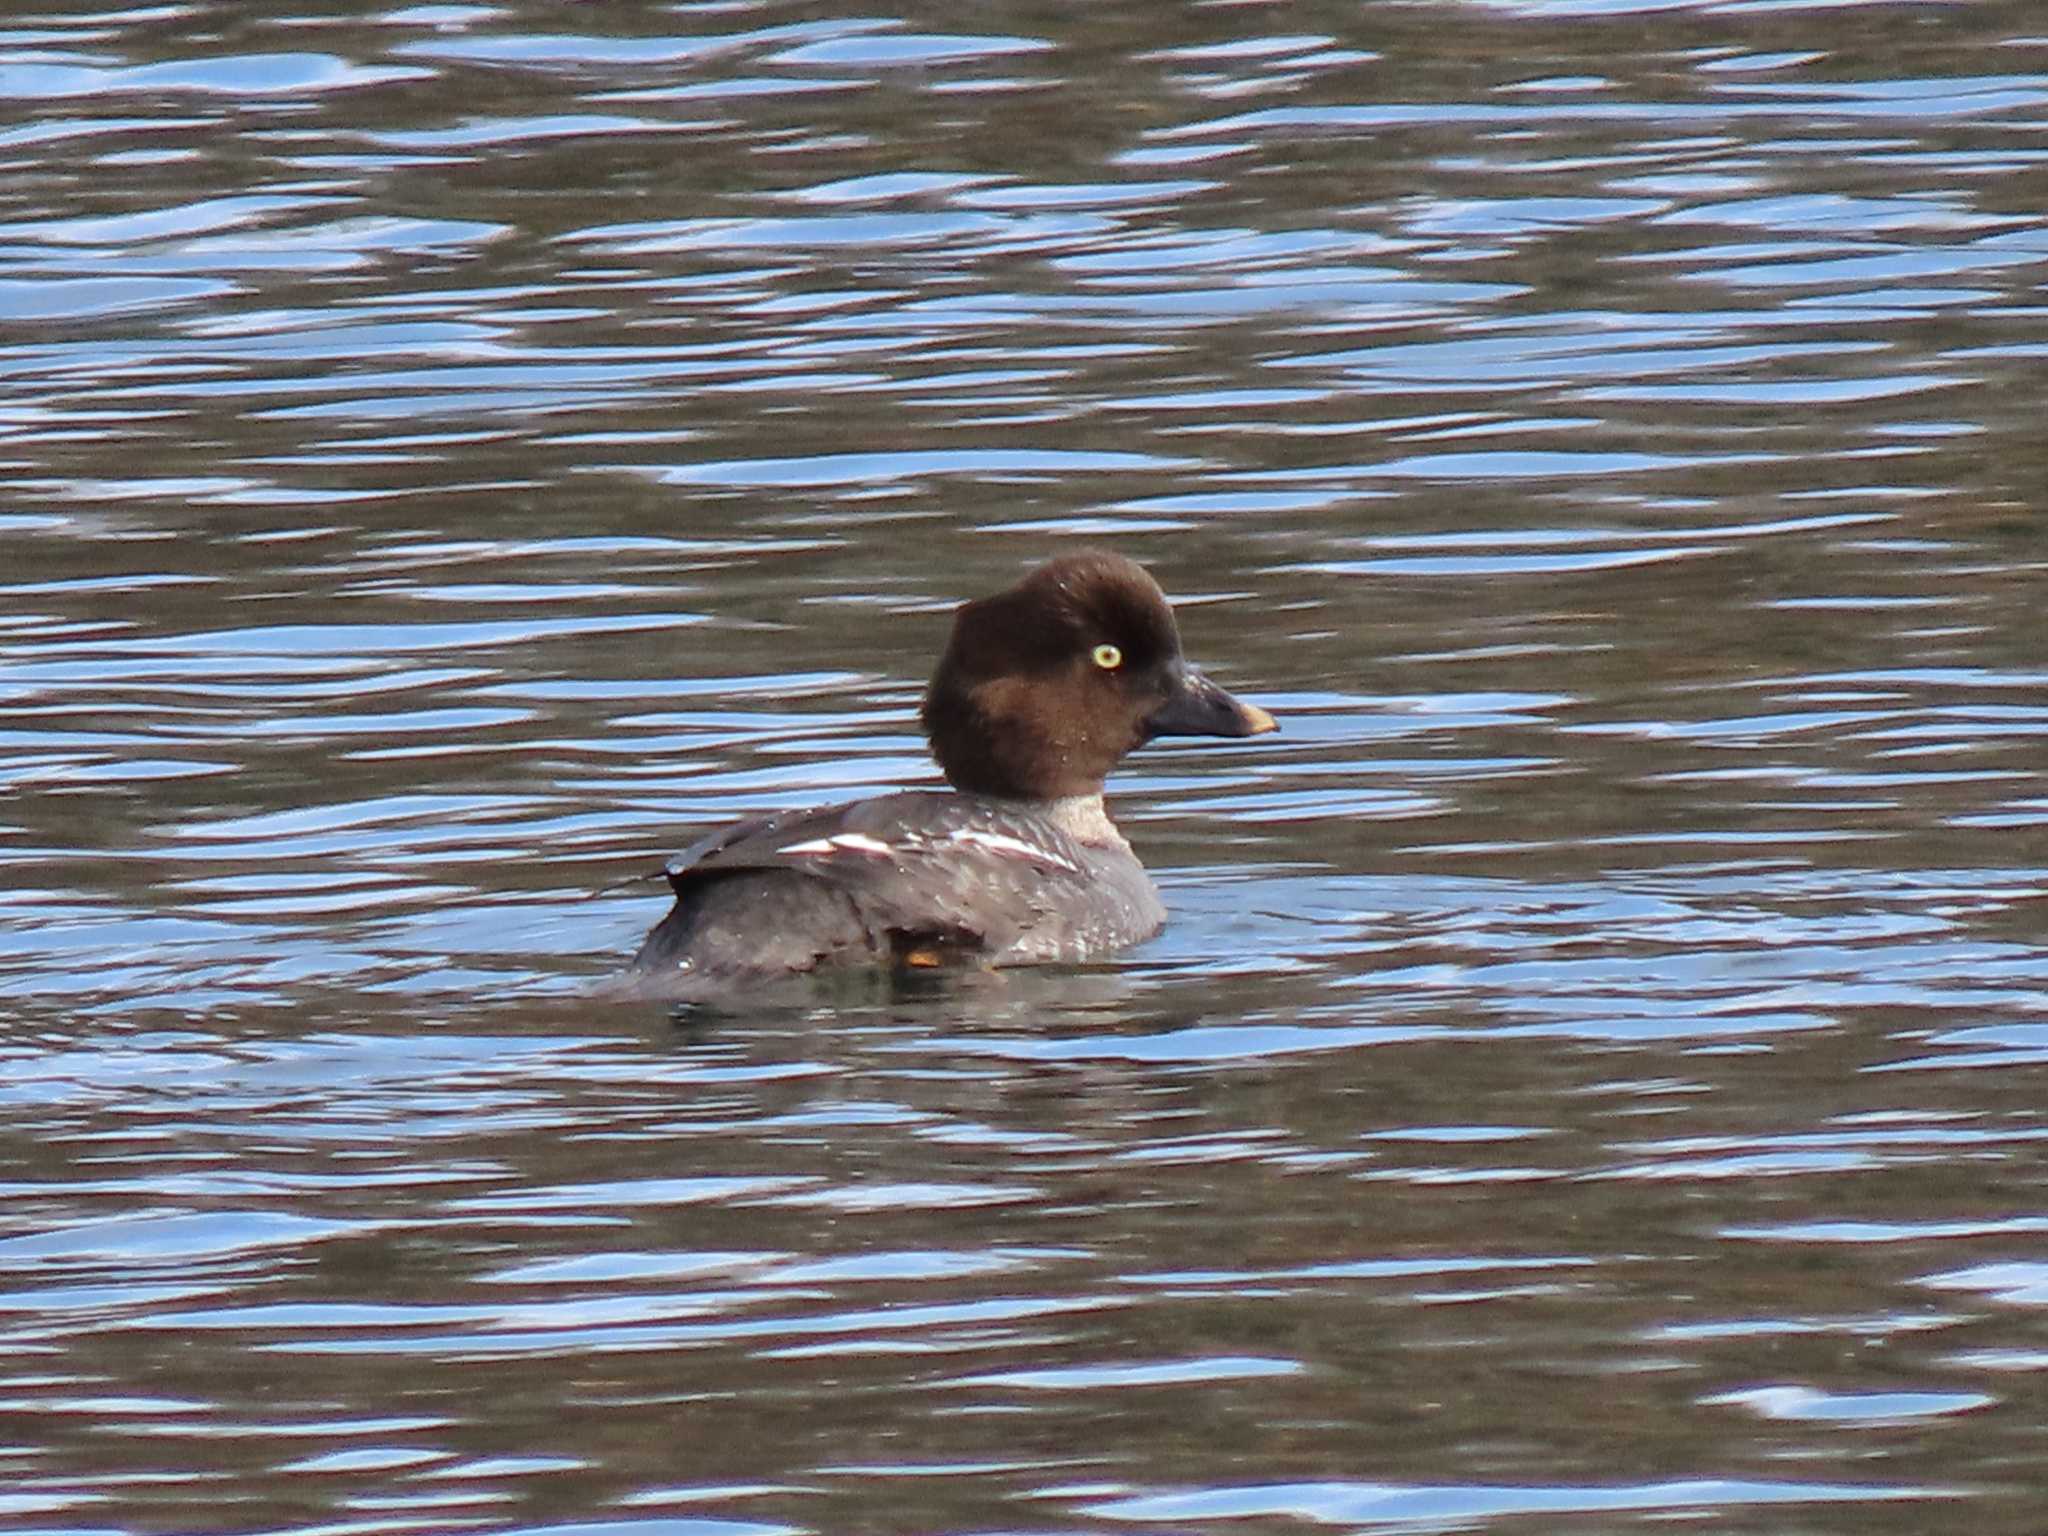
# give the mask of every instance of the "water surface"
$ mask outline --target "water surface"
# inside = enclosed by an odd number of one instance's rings
[[[2036,7],[1569,0],[1330,7],[854,12],[744,5],[256,9],[194,4],[14,12],[0,35],[0,456],[0,1339],[0,1526],[48,1532],[1479,1531],[2036,1532],[2043,1500],[2048,811],[2041,537],[2048,29]],[[1083,540],[1144,559],[1178,600],[1190,653],[1284,722],[1277,738],[1147,749],[1117,781],[1116,811],[1167,892],[1173,925],[1118,965],[689,1020],[592,996],[665,903],[621,881],[728,818],[930,780],[914,707],[952,606]]]

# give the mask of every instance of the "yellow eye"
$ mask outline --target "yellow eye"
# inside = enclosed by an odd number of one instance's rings
[[[1122,665],[1123,653],[1115,644],[1104,643],[1096,646],[1092,652],[1092,659],[1097,666],[1105,670],[1114,670]]]

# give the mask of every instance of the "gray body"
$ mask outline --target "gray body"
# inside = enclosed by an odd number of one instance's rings
[[[1093,798],[1043,802],[941,792],[912,792],[740,823],[694,845],[665,868],[677,900],[633,960],[633,971],[671,993],[724,992],[750,981],[848,963],[921,967],[960,963],[998,966],[1081,962],[1110,953],[1158,932],[1167,915],[1152,882]]]

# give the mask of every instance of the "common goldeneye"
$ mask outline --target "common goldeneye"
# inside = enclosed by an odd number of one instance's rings
[[[1051,560],[1005,592],[963,604],[922,705],[922,726],[952,792],[906,792],[742,822],[697,842],[665,866],[676,904],[647,937],[632,963],[633,981],[671,996],[718,998],[774,978],[846,964],[919,968],[958,963],[998,966],[1089,961],[1152,935],[1166,920],[1158,892],[1103,807],[1103,780],[1129,751],[1161,735],[1254,736],[1277,728],[1271,714],[1232,697],[1184,660],[1172,608],[1144,568],[1113,552],[1087,551]]]

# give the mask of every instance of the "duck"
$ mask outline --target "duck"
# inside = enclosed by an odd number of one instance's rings
[[[863,968],[894,973],[1098,962],[1158,933],[1168,916],[1157,888],[1105,808],[1105,780],[1129,753],[1162,736],[1249,738],[1278,729],[1272,714],[1225,691],[1185,658],[1172,606],[1145,567],[1113,551],[1086,549],[1049,559],[1006,590],[962,604],[923,698],[919,720],[948,789],[913,790],[742,821],[709,834],[662,867],[674,904],[641,944],[627,971],[639,988],[682,999],[731,999],[770,981]]]

